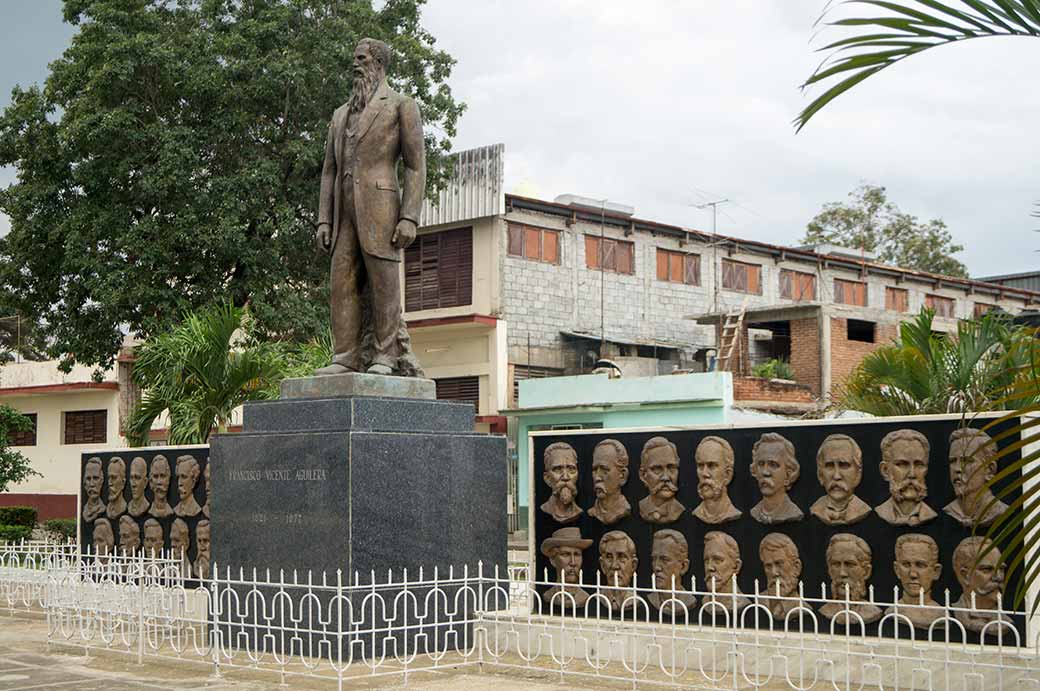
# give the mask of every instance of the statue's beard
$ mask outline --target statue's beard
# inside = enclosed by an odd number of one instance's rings
[[[350,101],[350,112],[355,113],[360,113],[364,110],[378,86],[382,75],[380,70],[370,68],[355,76]]]

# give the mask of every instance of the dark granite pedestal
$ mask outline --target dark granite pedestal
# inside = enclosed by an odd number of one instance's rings
[[[225,566],[263,574],[295,573],[302,583],[310,571],[314,583],[337,584],[337,570],[348,595],[356,581],[386,583],[389,570],[397,582],[407,568],[410,581],[418,578],[420,566],[428,579],[436,566],[443,577],[452,566],[458,576],[467,564],[474,576],[479,561],[490,575],[496,566],[506,573],[506,454],[504,437],[473,433],[473,406],[433,400],[350,395],[345,397],[295,398],[246,404],[241,433],[217,435],[211,441],[212,485],[212,552],[223,576]],[[388,624],[384,616],[366,617],[365,626]],[[318,598],[327,606],[335,591],[327,590]],[[430,616],[444,622],[444,612],[425,611]],[[389,589],[384,599],[391,608],[395,594]],[[296,588],[293,599],[300,601],[307,591]],[[412,610],[410,625],[425,613]],[[397,646],[406,643],[395,636],[386,639]],[[357,590],[357,603],[350,604],[357,611],[363,594]]]

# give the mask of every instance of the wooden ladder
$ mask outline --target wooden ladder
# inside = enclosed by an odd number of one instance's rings
[[[742,344],[742,335],[746,314],[747,299],[745,298],[737,312],[733,312],[725,314],[720,334],[717,350],[716,371],[730,371],[736,373],[741,372]],[[734,369],[734,359],[736,365]]]

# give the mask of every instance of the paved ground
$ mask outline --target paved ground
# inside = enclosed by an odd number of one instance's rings
[[[280,686],[277,675],[234,671],[217,680],[210,677],[210,668],[188,663],[149,659],[141,666],[126,656],[107,654],[85,656],[60,648],[47,648],[45,623],[37,620],[15,619],[0,615],[0,691],[49,690],[104,691],[151,689],[170,691],[196,689],[249,691],[283,691],[287,689],[336,689],[336,683],[307,679],[290,679],[287,686]],[[562,689],[586,689],[591,687],[576,685],[560,685],[555,675],[530,676],[491,674],[474,674],[470,668],[453,672],[449,671],[435,675],[418,675],[409,680],[408,688],[435,691],[476,691],[486,689],[498,691],[558,691]],[[343,688],[370,691],[388,688],[400,688],[400,676],[383,680],[353,680]]]

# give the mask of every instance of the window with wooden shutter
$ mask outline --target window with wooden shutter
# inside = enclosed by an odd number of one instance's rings
[[[472,301],[472,229],[468,227],[418,236],[405,252],[405,311],[413,311],[470,305]]]
[[[479,409],[479,377],[475,376],[463,377],[435,379],[436,389],[437,400],[445,400],[463,403],[470,403]]]
[[[976,302],[973,306],[973,314],[975,318],[980,318],[990,311],[994,309],[996,305],[985,303]]]
[[[9,432],[9,445],[14,447],[25,446],[36,446],[37,442],[37,413],[23,413],[31,422],[31,429],[24,431],[15,431]]]
[[[727,290],[753,294],[761,294],[761,267],[758,265],[725,259],[721,260],[722,279],[722,287]]]
[[[590,235],[585,235],[585,246],[586,266],[591,269],[599,269],[602,265],[603,270],[627,274],[634,274],[634,243]]]
[[[779,282],[780,297],[797,301],[812,301],[816,299],[816,275],[792,270],[780,270]]]
[[[663,281],[682,283],[690,285],[700,285],[700,255],[692,254],[657,248],[657,279]]]
[[[508,246],[507,250],[509,255],[535,261],[540,261],[553,264],[559,264],[559,242],[560,231],[530,226],[508,222]]]
[[[867,306],[867,299],[866,284],[862,282],[839,279],[834,279],[834,301],[837,303],[858,306]]]
[[[64,444],[82,444],[107,443],[107,410],[88,410],[86,411],[68,411],[64,413]]]
[[[931,294],[927,294],[925,298],[925,306],[935,311],[935,316],[940,317],[953,318],[955,315],[955,302],[952,298]]]
[[[890,287],[886,287],[885,293],[886,303],[886,309],[898,312],[907,312],[909,309],[909,302],[908,291],[905,289]]]

